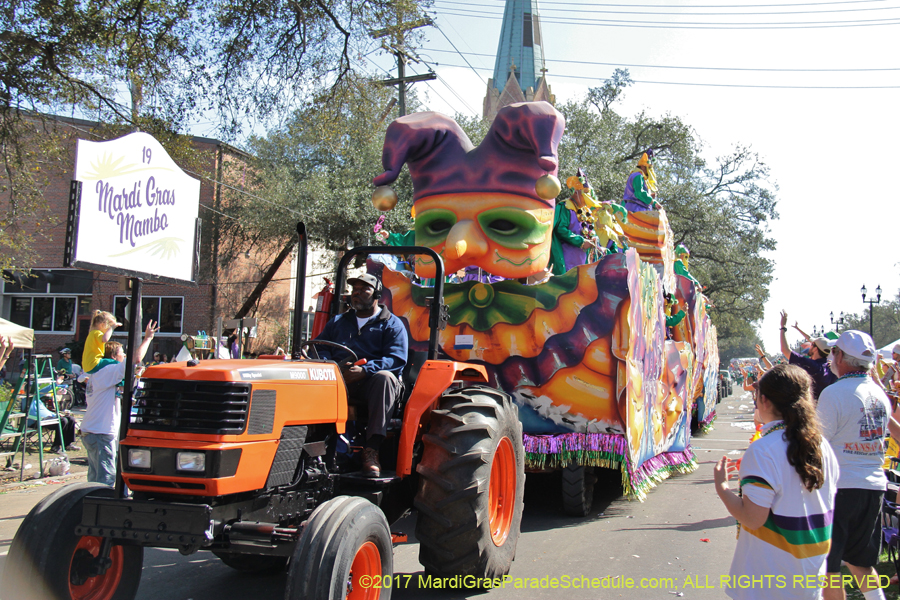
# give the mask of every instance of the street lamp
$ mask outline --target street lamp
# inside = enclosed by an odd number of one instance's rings
[[[845,320],[845,316],[843,312],[840,313],[839,318],[835,320],[833,311],[832,313],[831,311],[830,316],[831,323],[835,326],[835,332],[843,325]]]
[[[882,291],[879,284],[876,288],[876,300],[866,300],[867,290],[864,284],[861,289],[862,299],[864,303],[869,304],[870,322],[870,335],[873,339],[874,344],[873,327],[873,305],[880,304],[880,300]]]

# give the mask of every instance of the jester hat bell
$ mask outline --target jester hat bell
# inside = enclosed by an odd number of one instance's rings
[[[508,194],[535,199],[552,208],[556,202],[540,197],[535,190],[535,182],[544,175],[556,175],[558,170],[557,149],[565,127],[564,116],[547,102],[527,102],[509,105],[499,111],[486,136],[478,147],[474,147],[463,129],[450,117],[434,112],[421,112],[396,119],[387,129],[382,155],[383,173],[373,179],[376,186],[388,185],[397,179],[404,163],[408,164],[414,187],[414,201],[433,196],[476,192]]]

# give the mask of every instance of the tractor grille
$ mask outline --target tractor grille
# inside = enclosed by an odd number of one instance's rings
[[[239,434],[244,431],[250,402],[251,385],[247,383],[214,382],[142,379],[142,388],[136,391],[136,413],[132,418],[131,427],[135,429],[213,434]]]

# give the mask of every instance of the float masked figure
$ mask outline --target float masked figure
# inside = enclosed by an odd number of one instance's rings
[[[549,263],[555,200],[559,192],[557,148],[564,129],[564,118],[548,102],[516,103],[501,109],[482,143],[476,148],[455,121],[440,113],[426,112],[401,117],[388,126],[382,160],[385,171],[374,179],[375,185],[384,186],[396,180],[404,163],[408,164],[415,192],[415,240],[417,245],[430,247],[442,256],[448,274],[475,265],[490,274],[507,278],[524,278],[544,270]],[[421,256],[417,258],[416,273],[421,277],[433,277],[435,270],[432,260]]]
[[[659,209],[661,206],[655,199],[657,192],[656,176],[652,166],[653,150],[648,148],[641,156],[636,167],[629,176],[626,182],[623,198],[624,204],[626,209],[633,212]]]

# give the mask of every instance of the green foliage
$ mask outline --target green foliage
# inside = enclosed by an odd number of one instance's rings
[[[248,145],[255,158],[253,165],[254,176],[247,187],[257,191],[258,197],[241,197],[231,193],[226,212],[236,219],[222,221],[231,245],[230,254],[241,252],[249,244],[285,244],[293,234],[296,222],[302,219],[306,224],[311,241],[327,249],[339,251],[353,246],[374,243],[373,227],[380,214],[372,205],[373,178],[381,172],[381,154],[385,131],[391,120],[384,112],[395,92],[371,80],[350,76],[339,94],[338,101],[325,99],[293,114],[282,127],[269,132],[265,138],[253,137]],[[397,207],[386,214],[385,227],[390,231],[401,233],[411,229],[412,184],[405,170],[392,186],[399,196]],[[229,260],[229,251],[221,255],[223,261]]]
[[[701,282],[714,307],[712,313],[721,339],[756,339],[753,324],[762,318],[774,264],[763,253],[775,249],[775,242],[769,235],[768,222],[777,217],[775,197],[777,186],[771,182],[768,167],[747,147],[737,145],[730,154],[719,158],[711,165],[701,156],[702,142],[692,128],[677,117],[669,115],[656,119],[643,113],[629,119],[618,115],[610,106],[631,81],[625,70],[601,87],[592,89],[585,100],[557,106],[567,119],[567,128],[559,149],[561,181],[583,167],[600,200],[621,199],[626,179],[642,153],[650,147],[655,151],[654,169],[657,175],[660,201],[666,210],[674,235],[674,244],[684,243],[691,250],[690,271]]]
[[[871,321],[874,341],[877,348],[881,347],[900,339],[900,291],[891,301],[883,297],[880,304],[874,304]],[[844,325],[837,330],[839,332],[854,329],[868,333],[870,325],[870,314],[868,305],[859,313],[844,314]]]
[[[36,242],[20,226],[24,217],[39,235],[58,224],[47,220],[42,198],[48,163],[55,161],[47,136],[54,122],[41,115],[49,113],[86,116],[112,128],[128,131],[141,130],[170,140],[162,143],[178,159],[184,142],[176,139],[186,125],[214,113],[220,118],[220,136],[228,138],[265,119],[273,119],[315,98],[335,104],[344,100],[343,89],[351,78],[351,60],[377,47],[368,32],[414,19],[429,2],[410,0],[225,0],[217,3],[198,0],[118,0],[112,3],[96,0],[8,0],[0,14],[0,178],[0,269],[33,263]],[[407,43],[416,41],[417,33],[405,33]]]
[[[756,357],[757,353],[755,347],[759,343],[761,346],[761,341],[756,335],[744,337],[740,336],[732,337],[718,337],[718,346],[720,362],[723,367],[728,365],[733,358],[743,358]]]

